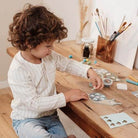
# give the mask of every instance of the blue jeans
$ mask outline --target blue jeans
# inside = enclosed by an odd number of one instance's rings
[[[23,120],[14,120],[13,118],[13,127],[16,133],[19,137],[20,138],[66,138],[67,136],[67,135],[63,126],[61,123],[57,114],[54,114],[50,116],[46,116],[39,118],[31,118]]]

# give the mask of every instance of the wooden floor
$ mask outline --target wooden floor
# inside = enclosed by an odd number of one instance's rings
[[[6,89],[0,89],[0,138],[17,138],[17,137],[12,127],[12,122],[10,117],[11,109],[10,104],[12,99],[12,95],[10,89],[8,88],[4,88]]]

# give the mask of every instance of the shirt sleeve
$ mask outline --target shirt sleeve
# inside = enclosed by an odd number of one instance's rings
[[[13,96],[17,103],[16,102],[16,106],[24,107],[22,106],[24,106],[31,110],[33,110],[39,112],[48,111],[62,107],[66,106],[66,102],[65,97],[63,93],[52,95],[54,96],[41,96],[38,94],[37,93],[36,89],[33,84],[29,73],[25,70],[21,68],[19,68],[13,71],[13,72],[8,74],[8,81],[13,94]]]
[[[59,53],[53,52],[53,55],[56,62],[56,67],[58,71],[68,72],[69,73],[73,75],[79,76],[84,78],[88,78],[87,73],[88,69],[92,67],[91,66],[83,64],[82,63],[72,59],[68,59],[68,58],[61,55]]]

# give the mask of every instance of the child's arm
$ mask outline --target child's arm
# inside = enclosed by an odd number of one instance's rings
[[[83,99],[87,100],[88,98],[88,94],[78,89],[73,89],[64,93],[66,101],[66,102],[77,101],[81,99]],[[102,89],[104,85],[103,86],[103,81],[102,80],[92,68],[89,68],[87,72],[87,75],[90,80],[95,88],[96,89]]]
[[[55,58],[57,70],[62,71],[68,72],[69,73],[73,75],[75,75],[86,78],[90,78],[89,79],[92,83],[96,90],[97,89],[102,89],[103,87],[103,83],[101,79],[97,74],[91,67],[91,66],[86,65],[74,60],[71,60],[55,52],[53,52],[53,57]]]
[[[77,61],[72,59],[68,59],[68,58],[61,55],[60,54],[53,51],[52,54],[53,57],[55,61],[56,67],[57,70],[62,72],[66,72],[73,75],[79,76],[84,78],[88,78],[87,76],[87,72],[90,67],[91,66],[89,66],[85,64],[83,64]]]

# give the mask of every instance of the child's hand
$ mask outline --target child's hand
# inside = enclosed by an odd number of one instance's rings
[[[88,76],[90,81],[95,89],[102,89],[104,86],[102,79],[100,78],[94,70],[90,68],[87,73],[88,73]]]
[[[84,92],[78,89],[72,89],[64,93],[66,101],[66,102],[77,101],[81,99],[86,99],[87,101],[88,97],[87,93]]]

